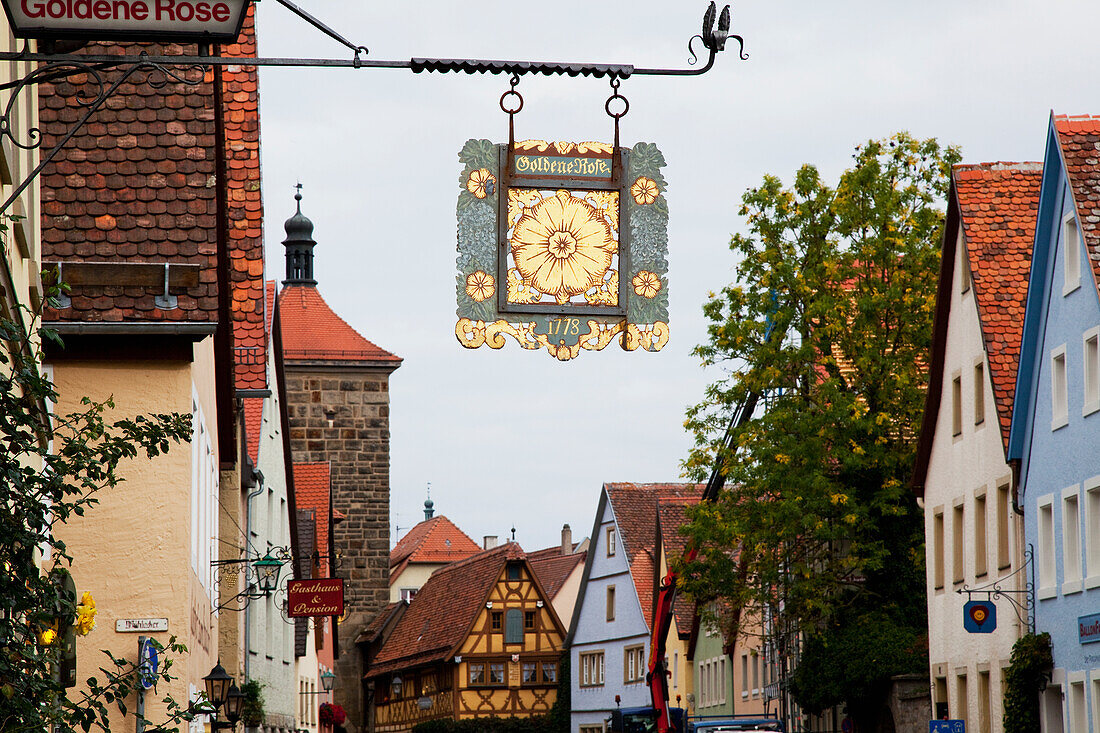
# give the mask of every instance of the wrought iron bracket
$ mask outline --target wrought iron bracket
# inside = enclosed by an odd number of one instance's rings
[[[1002,598],[1010,603],[1017,618],[1022,624],[1026,624],[1033,633],[1035,629],[1035,619],[1033,611],[1036,607],[1033,548],[1030,544],[1024,551],[1024,564],[1008,575],[976,588],[970,588],[966,585],[956,591],[959,595],[966,594],[968,601],[976,599],[995,603]],[[1023,589],[1005,589],[1002,584],[1021,574],[1026,580]]]

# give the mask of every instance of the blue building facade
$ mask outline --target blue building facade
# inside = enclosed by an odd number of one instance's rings
[[[1100,626],[1090,624],[1100,613],[1100,298],[1096,271],[1100,268],[1100,165],[1096,164],[1100,134],[1100,118],[1052,117],[1048,135],[1016,391],[1017,395],[1009,442],[1009,459],[1019,466],[1019,501],[1024,511],[1025,541],[1033,549],[1037,631],[1051,634],[1055,666],[1053,678],[1042,698],[1043,733],[1100,733]]]

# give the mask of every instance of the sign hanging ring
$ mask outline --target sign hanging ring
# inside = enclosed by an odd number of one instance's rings
[[[613,90],[613,94],[605,101],[605,112],[617,121],[622,117],[626,115],[629,110],[629,102],[626,97],[619,93],[620,79],[613,77],[611,81],[611,86]],[[612,112],[612,104],[617,101],[621,104],[621,111],[617,112]]]
[[[523,107],[524,101],[522,95],[513,89],[502,94],[500,101],[500,107],[505,114],[513,115],[521,111]],[[510,107],[514,104],[514,108]]]

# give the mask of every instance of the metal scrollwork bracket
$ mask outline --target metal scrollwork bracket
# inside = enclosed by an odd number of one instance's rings
[[[1034,610],[1036,605],[1035,592],[1033,547],[1029,545],[1024,551],[1024,564],[1011,573],[997,580],[972,589],[966,585],[956,591],[959,595],[966,594],[968,601],[976,599],[993,602],[1003,599],[1009,602],[1018,620],[1029,627],[1033,633],[1035,628]],[[1023,589],[1009,589],[1002,586],[1016,576],[1025,578]]]

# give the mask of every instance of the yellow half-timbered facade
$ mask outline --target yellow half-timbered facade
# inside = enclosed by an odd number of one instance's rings
[[[373,724],[378,733],[406,732],[419,722],[440,718],[525,717],[549,713],[557,697],[559,667],[565,631],[520,545],[509,543],[438,570],[419,591],[386,639],[367,664],[367,689],[373,692]]]

